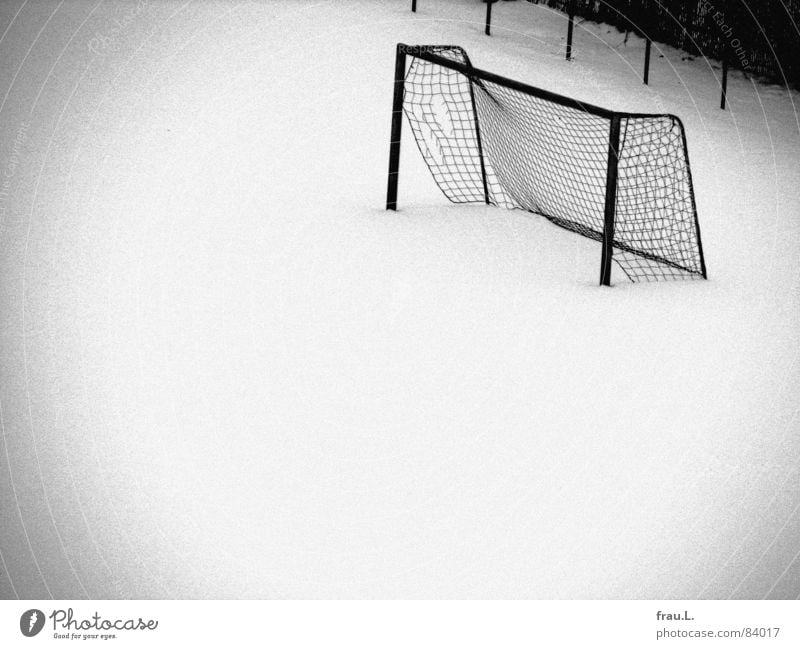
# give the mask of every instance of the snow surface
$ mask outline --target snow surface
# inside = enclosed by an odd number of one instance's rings
[[[2,168],[14,170],[0,220],[2,351],[0,398],[3,435],[0,595],[35,597],[541,598],[794,597],[800,596],[800,448],[798,339],[800,332],[800,95],[731,74],[728,111],[719,111],[718,65],[655,49],[650,86],[641,85],[642,42],[604,26],[577,25],[573,63],[563,61],[565,16],[524,2],[496,4],[492,37],[483,36],[483,4],[465,0],[420,0],[416,15],[406,1],[146,2],[138,12],[119,2],[21,3],[0,6]],[[612,109],[678,114],[686,128],[710,281],[628,285],[617,268],[614,288],[598,288],[600,246],[523,212],[449,204],[434,185],[410,137],[403,142],[398,213],[384,212],[394,53],[396,42],[462,45],[479,67]]]

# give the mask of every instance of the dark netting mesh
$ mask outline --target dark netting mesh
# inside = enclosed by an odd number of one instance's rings
[[[672,116],[622,118],[615,218],[614,259],[633,281],[693,278],[705,276],[699,237],[695,205],[682,124]]]
[[[438,186],[452,202],[486,202],[504,207],[521,209],[543,215],[555,224],[595,240],[603,240],[611,118],[577,106],[564,105],[482,77],[479,73],[468,74],[413,56],[405,81],[403,107],[419,148]],[[705,277],[683,130],[679,120],[670,116],[628,116],[621,114],[613,259],[631,281]],[[469,66],[469,58],[460,47],[425,47],[427,53]]]

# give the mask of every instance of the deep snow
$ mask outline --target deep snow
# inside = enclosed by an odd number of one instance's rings
[[[650,87],[641,85],[642,42],[587,22],[576,27],[575,61],[563,61],[564,16],[523,2],[496,4],[492,37],[483,36],[483,4],[464,0],[421,0],[415,15],[407,2],[147,2],[138,10],[115,2],[14,2],[0,6],[0,119],[3,174],[13,168],[0,222],[2,350],[0,397],[3,437],[0,595],[28,597],[373,597],[534,598],[797,597],[800,593],[800,449],[798,341],[800,318],[800,132],[797,94],[732,75],[727,112],[718,110],[718,66],[668,50],[654,57]],[[686,127],[710,281],[643,284],[598,288],[599,246],[522,212],[449,204],[432,182],[410,137],[403,142],[398,213],[384,213],[394,50],[396,42],[461,44],[476,66],[616,110],[677,113]]]

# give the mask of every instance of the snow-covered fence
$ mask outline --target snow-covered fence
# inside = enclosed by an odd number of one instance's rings
[[[613,25],[626,32],[631,31],[645,38],[670,45],[692,54],[720,60],[749,73],[779,82],[800,86],[800,34],[796,31],[800,20],[800,0],[784,0],[780,2],[748,2],[744,0],[526,0],[533,4],[540,4],[593,21]]]
[[[749,3],[745,0],[526,0],[532,4],[541,4],[568,14],[566,60],[572,60],[574,17],[612,25],[627,33],[635,33],[645,39],[643,82],[649,84],[652,41],[668,44],[692,54],[720,60],[722,64],[721,93],[721,109],[726,107],[728,70],[731,66],[778,83],[800,87],[800,35],[797,30],[800,19],[800,0],[785,0],[781,2]],[[489,0],[486,4],[485,34],[491,35],[492,6],[498,0]],[[416,11],[417,0],[412,0],[412,11]]]

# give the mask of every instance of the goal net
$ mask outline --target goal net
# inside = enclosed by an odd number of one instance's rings
[[[449,200],[459,203],[480,202],[540,214],[556,225],[602,243],[601,284],[610,285],[612,260],[630,281],[706,278],[706,274],[683,126],[676,116],[618,113],[567,98],[473,68],[464,49],[454,46],[400,46],[398,52],[395,81],[395,101],[387,208],[396,208],[402,113],[406,115],[419,149],[438,186]]]

